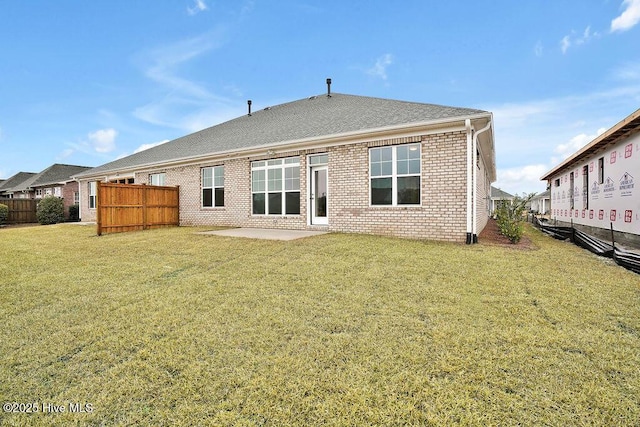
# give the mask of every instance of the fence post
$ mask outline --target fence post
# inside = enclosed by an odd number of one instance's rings
[[[101,237],[102,231],[102,221],[101,208],[100,203],[101,203],[99,195],[100,195],[101,189],[101,181],[97,181],[96,184],[96,213],[97,231],[97,235]],[[90,184],[89,182],[89,186],[90,188]]]
[[[143,226],[143,230],[145,230],[148,228],[147,223],[147,194],[148,188],[144,183],[142,186],[142,206]]]

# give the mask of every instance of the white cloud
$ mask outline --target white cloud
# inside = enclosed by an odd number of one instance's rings
[[[134,154],[151,148],[165,143],[169,141],[170,140],[166,139],[161,141],[152,143],[143,144],[134,150]]]
[[[146,54],[144,59],[147,65],[144,72],[147,77],[160,86],[165,95],[135,109],[132,114],[139,119],[152,124],[169,127],[191,132],[216,124],[215,118],[219,116],[230,118],[229,111],[238,112],[238,108],[235,103],[224,97],[214,94],[205,85],[181,76],[181,67],[222,45],[224,35],[222,29],[217,29],[199,36],[187,39],[159,48]],[[202,123],[203,127],[195,128]]]
[[[568,35],[564,37],[563,38],[560,43],[561,49],[563,54],[565,54],[571,45],[570,36]]]
[[[611,32],[620,31],[626,31],[630,29],[640,22],[640,0],[623,0],[623,6],[626,6],[625,10],[621,14],[621,15],[615,18],[611,22],[611,26],[610,28]]]
[[[570,155],[586,143],[592,140],[604,129],[610,127],[635,110],[640,102],[640,86],[634,81],[611,86],[609,90],[590,92],[578,95],[541,99],[518,103],[508,103],[496,105],[482,105],[477,107],[493,112],[495,124],[495,144],[498,185],[506,191],[518,194],[544,190],[544,183],[538,183],[537,179],[531,179],[532,174],[524,174],[522,170],[530,171],[532,166],[544,165],[543,170],[537,178],[560,163],[566,155]]]
[[[193,7],[187,7],[187,13],[192,16],[197,14],[200,12],[207,10],[208,8],[204,0],[195,0],[194,3]]]
[[[571,138],[568,143],[563,143],[556,146],[553,152],[560,155],[560,161],[564,160],[573,154],[600,135],[606,131],[606,128],[599,128],[595,135],[588,135],[584,133],[579,134]],[[552,159],[552,163],[558,163],[557,158],[553,157]]]
[[[541,41],[538,41],[535,46],[534,48],[534,52],[537,57],[541,57],[543,54],[543,46]]]
[[[600,38],[600,32],[592,32],[590,24],[585,29],[580,36],[577,37],[575,36],[576,32],[574,31],[562,38],[560,42],[560,47],[563,54],[565,54],[571,46],[577,46],[582,45],[588,42],[593,38]]]
[[[387,69],[393,62],[393,55],[387,53],[377,59],[375,65],[367,70],[367,74],[387,80]]]
[[[110,128],[108,129],[102,129],[88,134],[89,143],[97,153],[109,153],[115,149],[115,139],[118,133],[115,129]]]
[[[548,165],[542,164],[531,164],[522,166],[498,170],[497,177],[497,181],[491,185],[514,195],[520,195],[523,193],[539,192],[544,191],[546,184],[539,179],[549,169]]]

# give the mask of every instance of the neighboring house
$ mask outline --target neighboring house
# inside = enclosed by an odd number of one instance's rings
[[[530,200],[529,204],[530,210],[534,212],[542,215],[546,215],[549,213],[550,205],[550,190],[546,190],[545,192],[536,195]]]
[[[490,209],[490,213],[492,216],[495,215],[495,211],[503,204],[511,204],[514,198],[514,196],[498,188],[491,186],[491,192],[490,196],[491,198]]]
[[[321,230],[388,235],[472,243],[488,221],[489,184],[496,179],[492,114],[486,111],[341,94],[328,93],[255,111],[237,118],[78,174],[82,221],[96,220],[96,181],[130,181],[140,184],[180,186],[180,225],[208,225]]]
[[[27,172],[18,172],[18,173],[7,179],[0,185],[0,198],[34,198],[34,192],[29,189],[29,183],[38,174]]]
[[[69,207],[75,204],[79,204],[79,183],[70,177],[74,175],[90,169],[89,167],[73,165],[59,164],[54,164],[44,170],[31,179],[28,184],[30,189],[34,191],[34,198],[39,199],[48,196],[53,196],[62,198],[64,202],[64,208],[65,216],[68,220],[69,214]]]
[[[640,187],[635,189],[635,179],[640,179],[640,108],[596,138],[580,150],[545,174],[541,179],[546,180],[551,192],[551,219],[560,225],[568,225],[572,223],[586,232],[601,237],[610,238],[610,227],[615,230],[619,239],[636,245],[640,243]]]

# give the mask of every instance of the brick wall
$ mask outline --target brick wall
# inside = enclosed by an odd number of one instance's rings
[[[230,226],[295,229],[324,229],[337,232],[351,232],[459,242],[464,242],[466,237],[466,135],[464,130],[439,134],[363,142],[349,145],[329,147],[325,150],[307,150],[279,153],[277,157],[300,156],[300,184],[301,188],[300,215],[278,216],[252,216],[251,197],[251,161],[268,159],[263,157],[242,158],[170,168],[162,168],[139,171],[135,175],[135,184],[147,184],[151,173],[165,173],[165,186],[180,185],[180,225],[207,226]],[[386,207],[369,205],[369,147],[421,142],[422,167],[421,184],[421,206]],[[329,200],[328,211],[329,226],[308,226],[308,181],[307,154],[328,153]],[[225,207],[201,208],[201,167],[225,166]],[[483,163],[478,174],[478,234],[486,222],[486,196],[490,190]],[[88,181],[82,181],[81,188],[82,221],[95,221],[95,210],[88,210]]]
[[[89,181],[83,180],[78,183],[78,186],[80,194],[79,207],[80,205],[80,217],[81,221],[86,222],[96,222],[96,209],[89,209]]]

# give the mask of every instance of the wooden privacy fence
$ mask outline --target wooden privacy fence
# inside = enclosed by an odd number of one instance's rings
[[[127,184],[118,184],[97,182],[97,235],[112,233],[123,232],[179,225],[179,187],[173,187]]]
[[[36,212],[38,200],[34,199],[8,199],[0,198],[0,204],[5,204],[8,208],[7,224],[26,223],[33,223],[38,222],[37,219]]]

